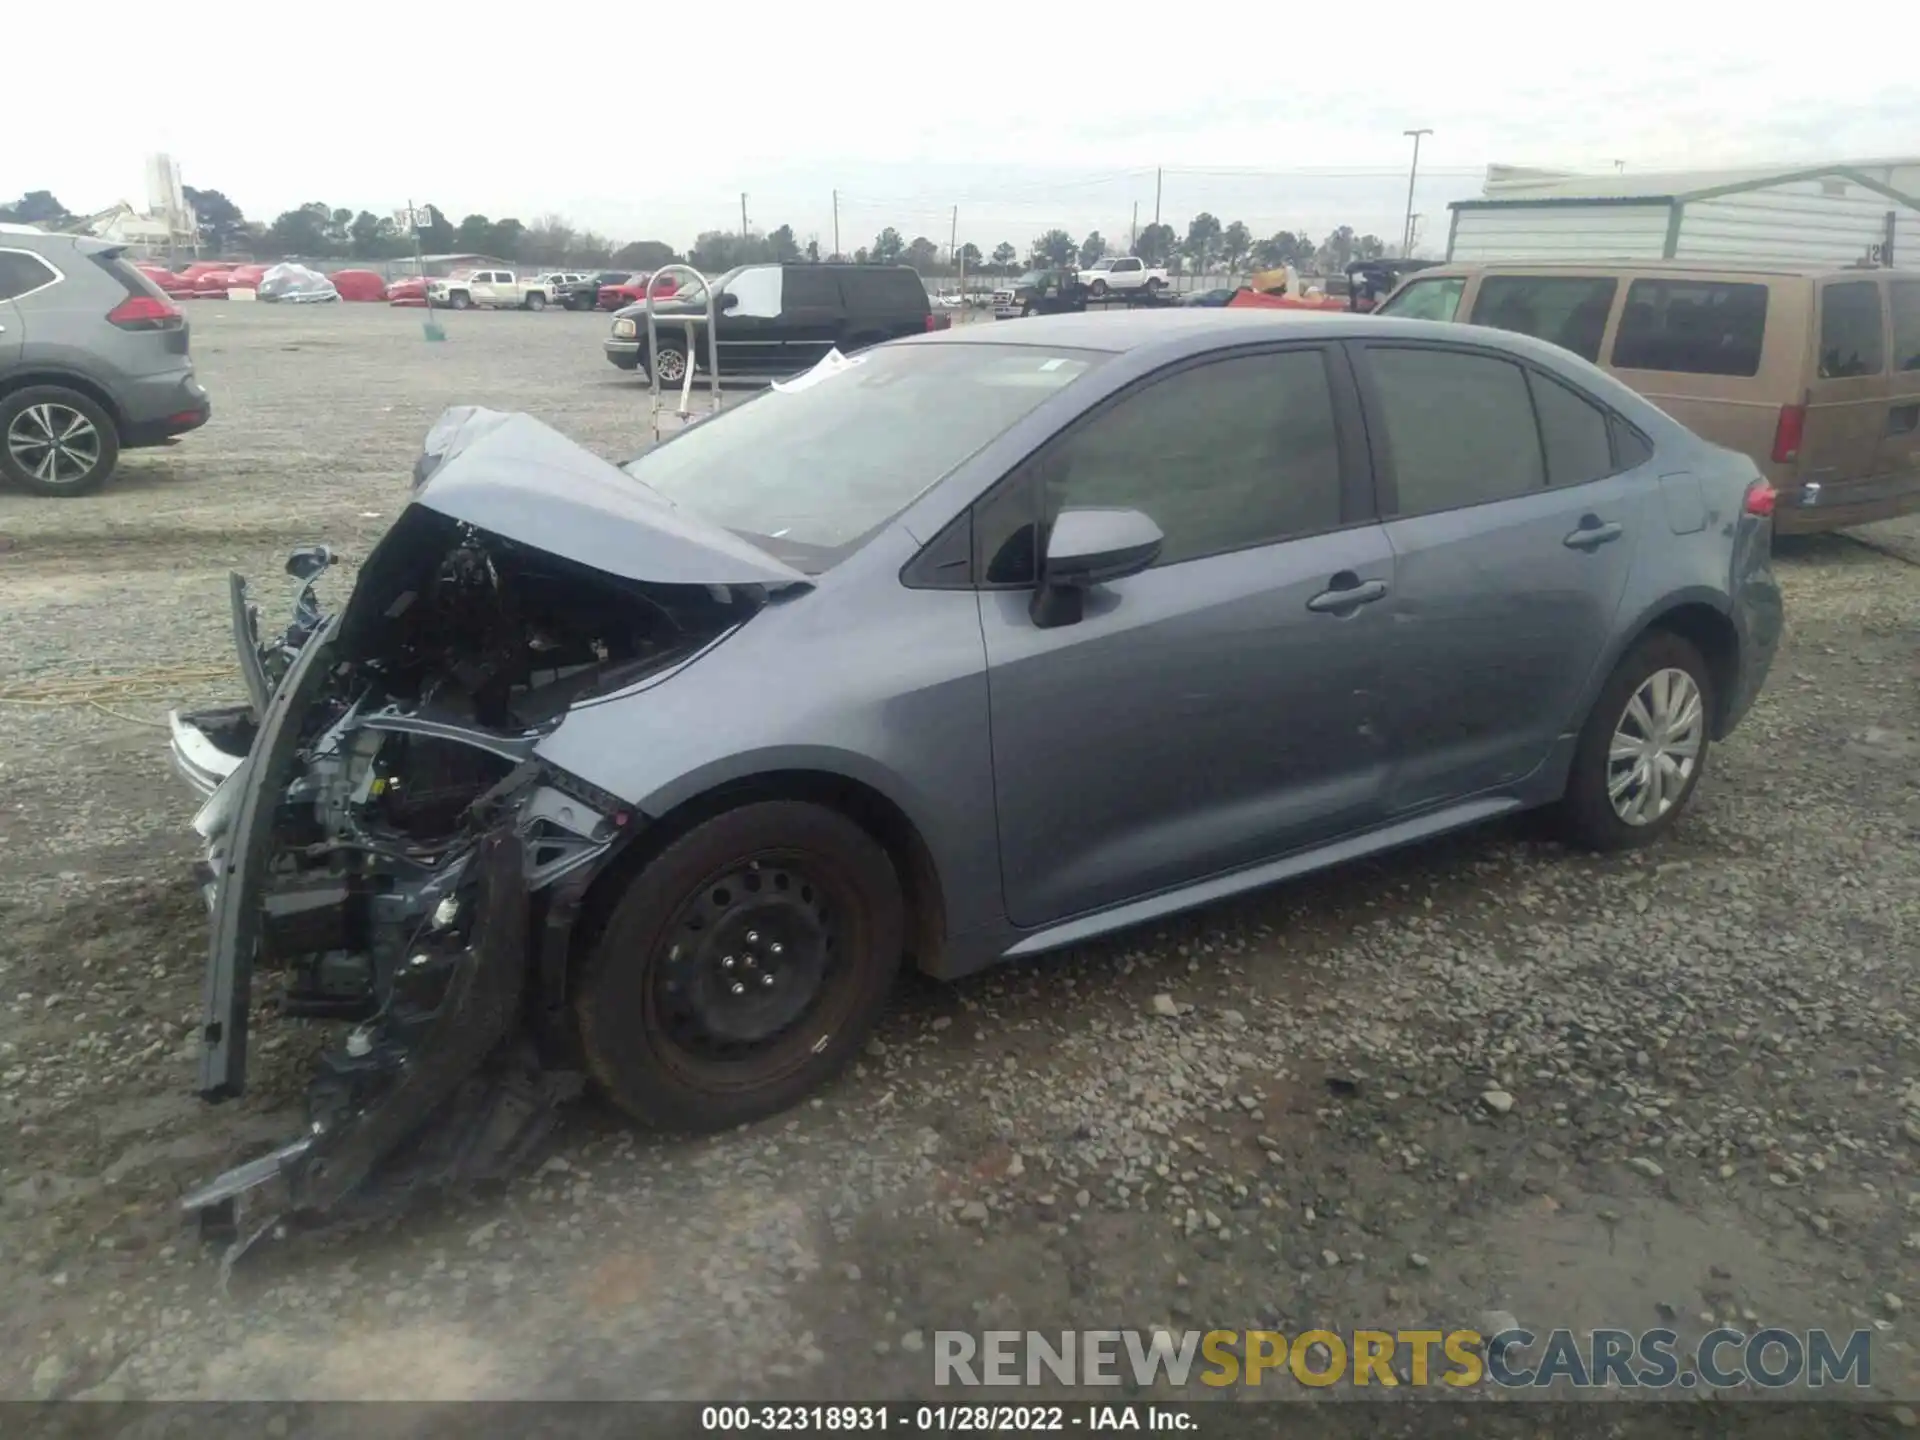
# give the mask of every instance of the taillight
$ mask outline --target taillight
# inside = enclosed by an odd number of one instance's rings
[[[1806,416],[1806,406],[1802,404],[1782,406],[1778,416],[1771,458],[1775,464],[1789,464],[1797,461],[1802,443]]]
[[[1743,508],[1748,515],[1767,519],[1774,514],[1777,496],[1777,492],[1772,485],[1764,480],[1757,480],[1750,484],[1745,494]]]
[[[176,328],[184,322],[180,311],[163,298],[149,295],[132,295],[107,314],[107,320],[118,327],[127,330],[164,330]]]

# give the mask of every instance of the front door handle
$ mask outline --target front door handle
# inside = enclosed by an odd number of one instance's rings
[[[1361,581],[1349,571],[1335,576],[1329,589],[1313,596],[1307,603],[1307,608],[1318,613],[1332,613],[1349,612],[1385,597],[1389,588],[1385,581],[1377,580]]]
[[[1624,527],[1618,522],[1599,523],[1584,524],[1567,535],[1563,542],[1567,547],[1591,552],[1600,546],[1620,538],[1624,532]]]

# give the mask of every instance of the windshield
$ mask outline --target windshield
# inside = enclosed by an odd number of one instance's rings
[[[688,429],[624,467],[673,503],[761,543],[779,558],[808,573],[820,573],[1025,414],[1108,358],[1104,353],[1010,345],[965,343],[888,346],[856,357],[840,372],[806,377],[792,389],[773,389]]]
[[[1037,285],[1046,279],[1050,272],[1043,269],[1035,269],[1027,272],[1020,276],[1016,284],[1028,286]]]
[[[1465,282],[1464,278],[1439,278],[1414,281],[1405,285],[1375,312],[1380,315],[1415,319],[1449,321],[1454,320]]]

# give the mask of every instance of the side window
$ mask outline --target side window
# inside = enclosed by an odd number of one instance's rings
[[[1398,493],[1397,514],[1407,516],[1445,511],[1514,497],[1541,488],[1545,480],[1539,434],[1523,369],[1508,360],[1453,351],[1368,345],[1365,351],[1382,413]]]
[[[840,290],[832,274],[817,266],[794,266],[785,270],[783,282],[784,290],[783,299],[787,310],[836,310],[841,304]]]
[[[777,318],[781,313],[783,297],[783,266],[762,266],[743,270],[728,283],[727,290],[738,301],[727,313],[733,317]]]
[[[1619,283],[1614,278],[1543,276],[1486,276],[1481,282],[1470,319],[1471,323],[1521,333],[1554,343],[1592,363],[1598,360],[1603,335]]]
[[[1607,414],[1570,388],[1539,373],[1528,371],[1528,377],[1545,453],[1548,484],[1555,486],[1576,485],[1606,477],[1624,467],[1615,464]]]
[[[1759,372],[1768,310],[1768,288],[1763,284],[1707,281],[1639,279],[1629,285],[1611,357],[1612,367],[1663,372],[1749,377]]]
[[[1850,378],[1878,375],[1885,371],[1885,352],[1880,285],[1869,280],[1825,285],[1821,292],[1819,372],[1820,378]]]
[[[56,272],[35,255],[20,251],[0,251],[0,300],[10,300],[58,279]]]
[[[1451,321],[1455,318],[1465,285],[1465,278],[1441,278],[1413,281],[1394,294],[1376,313],[1400,318],[1442,321]]]
[[[1893,368],[1902,372],[1920,371],[1920,281],[1901,281],[1891,284],[1890,291],[1894,339]]]
[[[975,514],[976,570],[990,584],[1032,584],[1036,574],[1032,484],[1041,486],[1040,502],[1048,524],[1062,509],[1120,507],[1141,510],[1158,523],[1166,538],[1157,565],[1163,566],[1326,530],[1342,524],[1341,468],[1332,392],[1323,351],[1297,350],[1231,358],[1201,364],[1149,382],[1061,436],[1022,467],[1021,478],[995,492]]]
[[[1142,269],[1142,262],[1136,258],[1121,258],[1114,262],[1113,268],[1116,273],[1131,273]]]

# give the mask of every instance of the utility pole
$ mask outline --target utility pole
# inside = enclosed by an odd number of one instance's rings
[[[1422,213],[1416,212],[1410,216],[1406,248],[1403,258],[1411,258],[1414,246],[1417,241],[1418,226],[1423,217]]]
[[[747,196],[746,192],[741,192],[740,198],[741,208],[741,238],[745,240],[748,236]]]
[[[833,237],[833,256],[836,260],[840,258],[840,236],[838,214],[837,187],[832,193]]]
[[[1406,129],[1403,134],[1412,138],[1414,142],[1410,171],[1405,225],[1403,229],[1402,258],[1410,258],[1413,218],[1414,188],[1416,178],[1421,137],[1433,133],[1431,128]]]
[[[1130,238],[1129,247],[1130,251],[1137,247],[1138,235],[1138,216],[1139,204],[1137,200],[1133,203],[1132,219],[1130,229]]]
[[[950,263],[958,264],[957,237],[957,203],[952,209],[950,225],[950,245],[949,249]]]
[[[1161,205],[1163,174],[1163,168],[1156,168],[1156,186],[1154,208],[1154,224],[1156,228],[1161,222]]]

